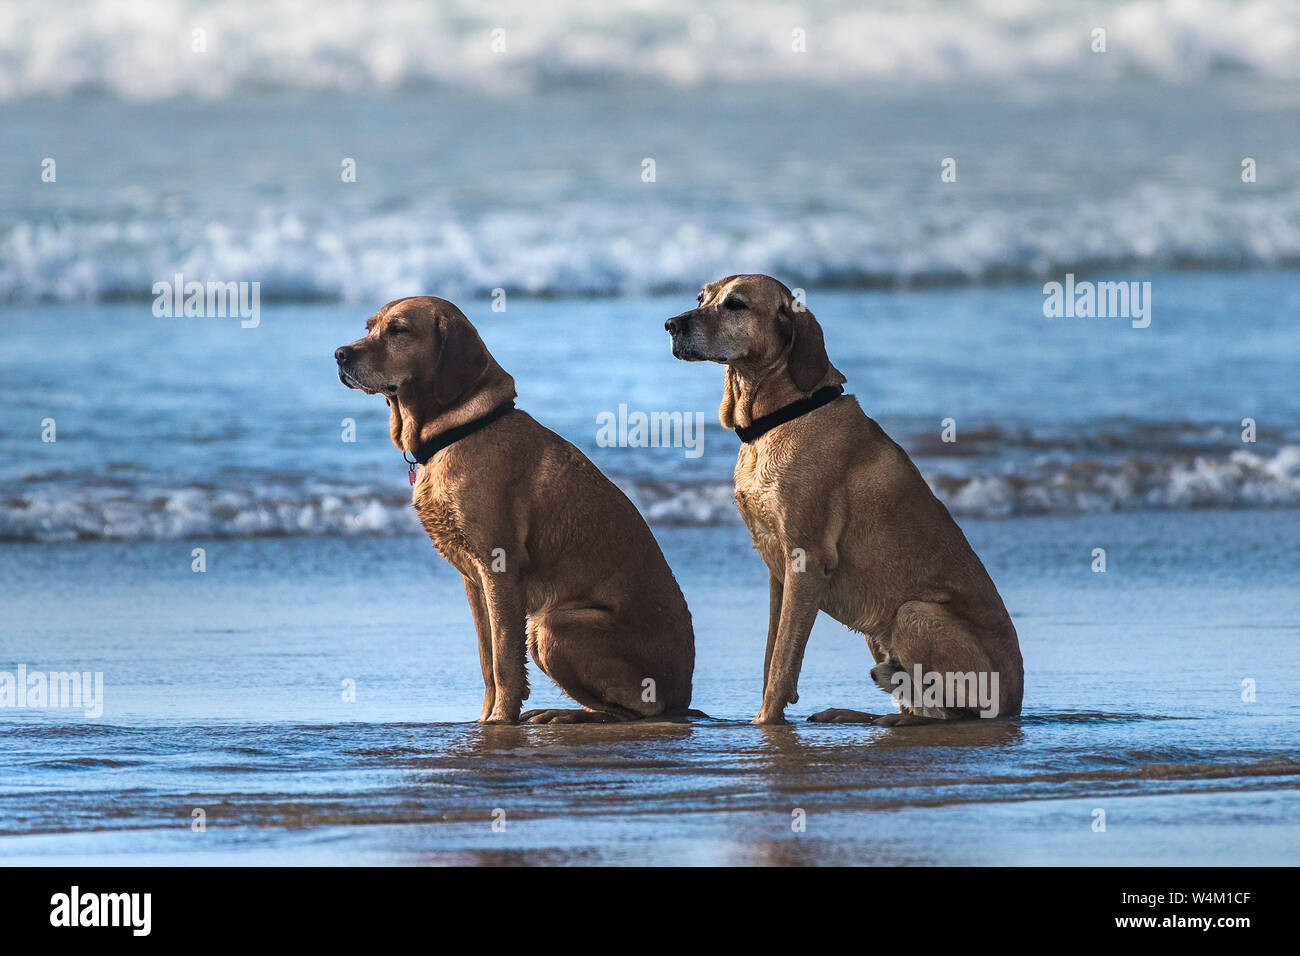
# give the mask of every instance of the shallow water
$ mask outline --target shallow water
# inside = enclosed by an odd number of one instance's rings
[[[5,798],[6,815],[23,803],[22,836],[0,836],[0,853],[11,862],[110,861],[189,863],[513,862],[678,864],[685,863],[1059,863],[1064,851],[1076,863],[1293,863],[1300,846],[1294,828],[1300,762],[1283,755],[1248,752],[1231,761],[1185,761],[1209,746],[1196,725],[1160,728],[1167,743],[1158,751],[1134,749],[1126,742],[1144,719],[1093,715],[922,729],[915,734],[844,727],[761,728],[729,724],[546,728],[414,724],[174,728],[163,747],[152,730],[111,733],[119,759],[113,767],[45,758],[33,776],[73,778],[80,785]],[[196,807],[207,814],[202,834],[189,829]],[[1091,830],[1097,809],[1107,812],[1105,832]],[[806,831],[792,831],[796,810],[805,810]],[[494,811],[504,811],[505,831],[493,831]],[[82,737],[77,750],[96,746]]]
[[[470,618],[457,577],[421,537],[235,540],[213,545],[206,574],[192,574],[187,546],[167,542],[0,546],[0,572],[14,584],[2,665],[104,671],[106,707],[97,721],[63,711],[6,711],[0,718],[0,855],[12,861],[328,862],[1054,862],[1283,863],[1300,851],[1294,819],[1300,763],[1296,544],[1300,511],[1214,512],[968,521],[965,529],[999,585],[1020,631],[1027,677],[1025,714],[1020,720],[899,729],[807,724],[801,718],[828,705],[887,710],[888,698],[867,685],[869,661],[862,639],[824,617],[816,624],[789,727],[755,728],[766,602],[764,572],[741,527],[667,528],[658,533],[694,612],[698,651],[694,703],[712,717],[684,724],[502,728],[475,726],[482,690]],[[533,706],[564,705],[553,683],[530,666]],[[1091,572],[1091,546],[1108,547],[1108,571]],[[195,807],[207,814],[202,836],[189,829]],[[795,809],[806,810],[806,832],[790,830]],[[344,679],[356,680],[356,702],[341,699]],[[1256,680],[1257,700],[1241,700],[1245,678]],[[1092,831],[1096,809],[1106,810],[1107,831]],[[490,827],[497,808],[506,812],[505,833]]]

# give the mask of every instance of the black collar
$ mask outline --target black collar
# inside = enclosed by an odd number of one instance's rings
[[[844,391],[843,385],[830,385],[820,389],[808,397],[797,400],[773,412],[756,419],[748,426],[738,426],[733,429],[743,443],[751,443],[772,429],[782,424],[789,422],[829,403],[841,396]]]
[[[414,464],[424,465],[439,451],[470,435],[509,413],[515,409],[514,399],[509,399],[482,416],[462,425],[448,430],[437,435],[416,448],[414,461],[404,456],[414,471]]]

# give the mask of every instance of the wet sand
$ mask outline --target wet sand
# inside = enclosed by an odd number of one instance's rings
[[[471,723],[482,693],[468,611],[455,574],[419,538],[227,541],[213,544],[207,577],[188,571],[188,550],[173,543],[0,546],[0,562],[15,586],[4,650],[7,661],[105,671],[105,711],[97,720],[62,711],[5,711],[0,720],[0,860],[6,863],[186,863],[1051,864],[1281,864],[1300,856],[1299,664],[1296,655],[1296,569],[1286,550],[1300,532],[1300,512],[1280,511],[1101,516],[966,523],[966,530],[997,580],[1020,631],[1028,675],[1025,714],[1021,719],[903,728],[810,724],[756,728],[766,588],[743,528],[656,529],[694,610],[698,649],[694,705],[713,715],[691,723],[484,728]],[[886,709],[889,699],[867,687],[863,640],[823,617],[814,630],[793,721],[828,705]],[[554,684],[533,670],[531,707],[565,704]],[[1111,571],[1091,574],[1088,546],[1099,539],[1110,546]],[[357,701],[341,700],[343,679],[356,680]],[[1257,681],[1256,700],[1242,700],[1244,678]],[[204,811],[204,831],[192,830],[195,808]],[[1106,831],[1094,831],[1097,810],[1106,811]]]
[[[939,864],[1162,863],[1281,864],[1294,861],[1300,842],[1293,820],[1300,809],[1300,761],[1261,750],[1230,758],[1191,759],[1200,721],[1167,721],[1162,750],[1138,750],[1124,745],[1142,719],[1077,715],[897,730],[799,725],[769,729],[716,721],[648,725],[536,728],[459,725],[369,725],[172,728],[170,753],[159,753],[152,728],[30,741],[44,772],[80,775],[91,786],[37,802],[31,793],[6,795],[7,821],[37,835],[0,837],[0,851],[8,863],[112,863],[693,864]],[[115,758],[78,757],[112,741]],[[203,833],[189,826],[197,807],[206,813]],[[1097,809],[1106,811],[1106,832],[1092,830]]]

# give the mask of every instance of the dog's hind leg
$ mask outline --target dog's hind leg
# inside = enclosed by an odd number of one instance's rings
[[[629,719],[606,712],[581,708],[583,709],[540,709],[527,711],[520,715],[520,722],[540,724],[561,723],[608,723],[623,722]]]
[[[806,718],[810,722],[872,724],[883,716],[850,709],[836,708],[830,708],[815,713]]]
[[[637,720],[660,716],[666,712],[665,702],[672,689],[653,681],[647,685],[646,669],[619,655],[619,640],[605,612],[583,609],[570,612],[552,612],[541,622],[533,622],[531,648],[534,661],[569,696],[581,705],[583,709],[531,711],[520,718],[532,722],[612,722]]]
[[[896,687],[902,713],[882,718],[879,723],[893,725],[928,722],[912,718],[947,720],[989,716],[1008,716],[1019,712],[1021,676],[1018,660],[1000,668],[968,622],[939,603],[914,601],[903,604],[896,614],[891,634],[888,676],[883,663],[872,670],[873,679],[884,689]],[[891,686],[880,682],[886,678]],[[921,686],[915,686],[919,675]]]

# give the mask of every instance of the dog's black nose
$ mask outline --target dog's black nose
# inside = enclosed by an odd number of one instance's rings
[[[338,364],[343,364],[353,357],[354,351],[351,347],[344,346],[337,349],[334,354]]]
[[[665,329],[671,334],[677,334],[680,332],[685,332],[688,324],[688,320],[683,314],[669,319],[665,323]]]

